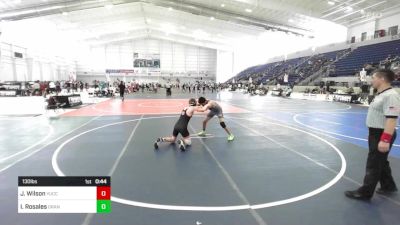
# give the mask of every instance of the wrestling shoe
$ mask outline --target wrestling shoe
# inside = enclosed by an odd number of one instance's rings
[[[200,136],[205,137],[206,136],[206,132],[204,131],[199,132],[197,135]]]
[[[186,149],[185,145],[183,141],[184,140],[178,140],[179,147],[181,151],[185,151]]]
[[[229,141],[233,141],[235,137],[234,136],[232,133],[231,135],[229,135],[227,140]]]
[[[163,141],[162,140],[162,138],[157,138],[156,142],[154,144],[154,148],[157,149],[159,148],[159,142]]]

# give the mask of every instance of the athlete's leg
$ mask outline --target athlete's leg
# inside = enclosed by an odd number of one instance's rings
[[[164,142],[175,143],[176,139],[177,136],[179,132],[178,130],[174,128],[173,133],[173,135],[168,137],[161,137],[157,138],[157,139],[154,144],[154,148],[157,149],[158,149],[159,145],[159,143]]]
[[[202,127],[204,132],[206,129],[206,127],[209,120],[211,120],[212,117],[211,116],[207,116],[205,120],[203,122],[203,126]]]
[[[172,143],[176,141],[176,136],[169,136],[167,137],[163,137],[159,138],[159,142],[171,142]]]
[[[234,136],[231,132],[227,127],[224,121],[224,119],[223,115],[219,115],[221,116],[218,116],[219,121],[222,128],[227,132],[228,136],[228,141],[232,141],[234,138]]]
[[[226,131],[228,135],[231,135],[231,133],[229,129],[227,127],[224,121],[224,117],[223,116],[219,116],[219,118],[218,116],[219,122],[222,128]]]
[[[201,132],[198,133],[199,136],[205,136],[206,134],[205,132],[207,124],[210,119],[212,119],[213,115],[209,113],[206,118],[203,122],[202,124],[202,128],[203,128]]]
[[[186,128],[186,130],[182,133],[183,138],[184,139],[182,139],[178,141],[179,147],[182,151],[185,151],[186,150],[186,146],[190,146],[191,144],[191,139],[189,133]]]
[[[183,141],[185,144],[185,145],[190,146],[192,144],[190,136],[186,137],[185,138],[184,136]]]

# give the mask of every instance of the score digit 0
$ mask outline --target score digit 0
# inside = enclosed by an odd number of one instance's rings
[[[110,191],[111,193],[111,188],[108,186],[99,186],[101,187],[97,187],[97,199],[100,200],[110,200],[111,195]]]

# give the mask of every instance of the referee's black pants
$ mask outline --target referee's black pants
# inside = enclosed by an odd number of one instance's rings
[[[382,189],[387,190],[391,190],[396,188],[396,185],[393,179],[390,166],[388,160],[389,152],[383,153],[378,150],[378,145],[380,141],[380,138],[384,130],[383,129],[369,128],[369,135],[368,140],[369,150],[366,167],[366,174],[364,178],[363,186],[358,189],[359,192],[366,196],[372,196],[379,181]],[[393,143],[396,138],[396,132],[394,132],[392,140],[390,146],[391,150]]]

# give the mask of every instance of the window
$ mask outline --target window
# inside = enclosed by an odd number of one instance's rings
[[[367,38],[367,32],[363,32],[361,35],[361,41],[365,41]]]
[[[18,52],[14,52],[14,57],[19,58],[23,58],[23,54]]]
[[[398,26],[391,26],[393,27],[389,27],[388,31],[388,35],[391,36],[397,35],[398,33]]]
[[[382,30],[376,30],[374,34],[374,38],[380,38],[386,36],[386,31],[381,29]]]

